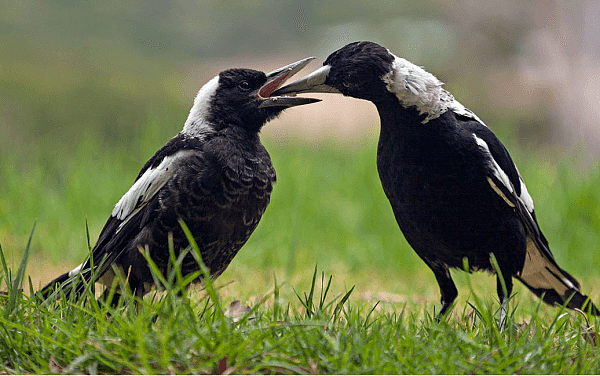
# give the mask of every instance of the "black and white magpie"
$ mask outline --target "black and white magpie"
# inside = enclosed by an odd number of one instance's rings
[[[513,289],[512,277],[517,278],[547,303],[588,310],[597,316],[600,312],[587,297],[579,292],[580,286],[576,279],[559,267],[537,222],[533,201],[518,170],[505,147],[488,127],[473,113],[455,99],[435,76],[374,42],[354,42],[330,54],[321,68],[303,78],[278,90],[273,94],[330,92],[367,100],[375,104],[380,117],[381,129],[377,154],[377,166],[383,189],[389,200],[399,226],[408,242],[434,273],[441,291],[440,318],[450,308],[458,293],[448,268],[463,268],[463,259],[467,258],[470,271],[482,270],[495,272],[490,254],[495,256],[503,278],[497,277],[497,292],[501,303],[500,320],[502,324],[505,313],[505,298],[509,297]]]
[[[190,229],[200,249],[202,258],[213,278],[219,276],[226,268],[257,226],[269,202],[276,174],[269,155],[259,139],[259,132],[263,125],[280,114],[285,108],[312,103],[320,100],[287,96],[279,97],[270,95],[289,78],[308,64],[313,58],[307,58],[268,73],[247,69],[231,69],[221,72],[200,89],[182,131],[163,146],[145,163],[132,186],[117,203],[103,229],[89,259],[78,267],[58,277],[42,289],[42,295],[46,297],[59,287],[69,296],[73,288],[76,296],[84,290],[84,283],[100,282],[109,287],[115,275],[113,267],[126,276],[129,287],[138,296],[143,296],[153,286],[153,277],[146,261],[138,247],[148,247],[150,256],[164,275],[169,264],[168,236],[172,233],[175,255],[188,247],[189,243],[179,223],[182,219]],[[200,269],[192,253],[187,253],[180,268],[184,276]],[[79,274],[83,277],[75,285],[69,278]],[[95,281],[91,281],[93,264],[94,270]]]

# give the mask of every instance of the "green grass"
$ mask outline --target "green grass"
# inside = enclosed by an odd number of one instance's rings
[[[22,292],[23,271],[27,260],[24,256],[16,277],[12,278],[10,270],[3,264],[0,282],[10,287],[7,294],[0,297],[3,313],[0,319],[0,373],[115,373],[122,374],[209,373],[392,374],[396,373],[495,374],[529,373],[554,374],[599,373],[600,355],[596,346],[598,319],[594,328],[580,315],[556,310],[553,315],[540,315],[539,306],[535,306],[526,320],[515,321],[514,310],[509,314],[507,330],[501,333],[497,329],[495,307],[471,293],[473,303],[455,313],[451,320],[436,323],[426,309],[423,313],[412,304],[397,310],[381,310],[378,304],[355,303],[352,289],[339,294],[332,292],[332,279],[314,269],[308,291],[295,291],[296,298],[282,298],[282,287],[275,282],[271,290],[253,306],[235,310],[235,303],[227,311],[213,283],[206,283],[206,293],[178,296],[176,291],[186,291],[184,283],[177,276],[177,266],[166,276],[155,275],[162,291],[134,304],[134,297],[126,292],[120,305],[113,308],[96,301],[89,289],[80,301],[71,302],[63,295],[54,300],[42,301],[31,290],[29,297]]]
[[[6,12],[0,63],[0,241],[3,258],[0,273],[0,296],[0,373],[493,373],[600,373],[597,345],[598,319],[592,320],[593,335],[581,315],[543,305],[518,283],[515,287],[506,333],[498,333],[494,319],[498,308],[494,276],[453,272],[460,294],[448,320],[438,324],[430,319],[439,307],[439,291],[432,274],[404,241],[380,186],[375,167],[376,138],[370,136],[351,142],[301,142],[264,137],[279,176],[269,208],[254,234],[222,276],[204,292],[195,288],[182,298],[173,293],[185,283],[167,278],[165,291],[139,302],[137,309],[130,303],[114,309],[96,304],[90,293],[80,302],[42,303],[33,296],[39,285],[83,261],[88,251],[86,221],[93,244],[117,200],[128,190],[143,163],[182,127],[196,87],[215,73],[215,57],[197,37],[193,49],[162,45],[163,33],[131,33],[126,26],[133,18],[128,10],[125,22],[111,11],[91,22],[100,32],[69,34],[78,23],[56,22],[56,13],[73,20],[72,14],[24,3],[19,12]],[[559,264],[581,281],[584,292],[600,303],[600,166],[594,164],[587,170],[579,169],[579,161],[561,149],[519,146],[516,134],[548,142],[552,121],[546,117],[553,102],[503,110],[501,120],[489,100],[484,76],[495,70],[479,62],[468,74],[460,66],[444,65],[449,89],[488,123],[509,148],[535,201],[537,216]],[[228,49],[221,52],[232,61],[236,45],[219,43]],[[235,310],[237,300],[252,311]],[[244,65],[256,59],[239,56]],[[285,116],[267,126],[279,127]]]
[[[145,160],[178,130],[162,128],[163,124],[181,124],[184,120],[176,116],[168,119],[151,117],[135,134],[128,145],[104,145],[102,136],[89,129],[76,139],[24,145],[15,140],[14,150],[0,149],[0,241],[7,265],[0,273],[0,290],[10,291],[0,298],[0,372],[17,373],[218,373],[224,368],[234,373],[599,373],[598,352],[581,314],[542,305],[522,286],[516,285],[507,332],[498,333],[495,322],[498,307],[493,276],[452,272],[460,294],[451,317],[439,324],[430,319],[439,306],[439,292],[433,275],[405,242],[383,194],[375,167],[376,138],[370,137],[355,143],[311,142],[264,138],[279,176],[272,200],[258,228],[223,275],[215,283],[217,293],[210,297],[197,289],[180,299],[169,290],[140,302],[137,309],[128,304],[116,310],[89,302],[46,304],[33,299],[33,291],[59,273],[81,262],[87,254],[86,219],[93,244],[115,203],[129,187]],[[599,302],[600,228],[600,169],[597,165],[584,171],[559,150],[522,148],[503,135],[536,203],[536,214],[559,264],[581,281],[583,291]],[[225,313],[235,300],[253,308],[248,317],[234,318]],[[24,253],[29,255],[27,271],[21,267]],[[590,323],[597,335],[598,319]]]

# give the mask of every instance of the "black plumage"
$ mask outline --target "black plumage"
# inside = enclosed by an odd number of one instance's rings
[[[470,271],[479,270],[495,271],[491,259],[491,253],[497,259],[506,289],[505,294],[501,281],[497,278],[497,292],[502,303],[513,291],[512,277],[517,278],[547,303],[588,310],[597,316],[600,312],[579,290],[580,285],[574,278],[558,266],[539,227],[534,211],[533,202],[517,169],[505,147],[478,117],[455,100],[451,94],[442,88],[442,82],[421,68],[392,54],[388,49],[371,42],[356,42],[348,45],[331,54],[320,69],[299,80],[280,89],[275,94],[291,93],[330,92],[367,100],[374,103],[380,116],[381,128],[377,154],[377,167],[384,191],[389,200],[399,226],[408,242],[434,273],[440,287],[442,306],[438,316],[443,315],[450,308],[458,293],[448,268],[463,268],[463,259],[467,258]],[[506,309],[502,304],[501,321]]]
[[[116,205],[111,216],[106,223],[92,252],[92,259],[51,282],[40,291],[46,297],[59,286],[69,295],[72,288],[78,296],[84,289],[83,281],[90,282],[93,262],[96,280],[110,287],[116,268],[126,276],[129,287],[138,296],[143,296],[153,286],[153,277],[139,247],[148,247],[149,255],[164,275],[167,271],[169,261],[168,238],[172,233],[174,248],[177,255],[188,247],[189,243],[178,221],[183,219],[199,246],[202,258],[213,278],[219,276],[226,268],[257,226],[269,202],[276,174],[269,155],[259,139],[259,131],[263,125],[280,114],[286,108],[318,101],[310,98],[271,97],[272,93],[288,78],[304,67],[313,58],[308,58],[269,73],[246,69],[231,69],[222,72],[199,91],[183,130],[160,149],[146,162],[131,188]],[[184,258],[181,267],[184,276],[199,270],[199,264],[189,252]],[[66,281],[75,274],[82,274],[76,285]]]

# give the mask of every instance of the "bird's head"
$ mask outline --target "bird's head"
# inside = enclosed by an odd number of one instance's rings
[[[330,54],[324,62],[323,67],[317,70],[301,79],[279,89],[275,94],[320,92],[327,93],[339,93],[344,95],[373,101],[386,92],[386,85],[382,77],[391,71],[395,56],[385,48],[373,42],[353,42]]]
[[[368,100],[375,102],[397,98],[401,105],[407,108],[415,107],[420,114],[438,114],[444,108],[444,101],[451,97],[441,87],[443,83],[422,68],[402,58],[396,56],[387,49],[373,42],[354,42],[343,47],[329,55],[321,68],[304,77],[276,91],[273,95],[280,95],[292,93],[340,93],[344,95]]]
[[[268,73],[250,69],[229,69],[221,72],[201,88],[196,97],[194,103],[184,127],[183,132],[193,136],[201,136],[207,132],[216,131],[229,127],[239,127],[251,132],[258,132],[265,123],[279,115],[286,108],[321,101],[318,99],[298,97],[286,95],[274,96],[273,93],[288,79],[308,64],[313,58],[307,58],[285,66]]]

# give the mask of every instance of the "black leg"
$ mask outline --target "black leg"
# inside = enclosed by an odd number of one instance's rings
[[[506,288],[506,295],[503,288],[502,283],[499,275],[497,275],[497,291],[499,299],[500,304],[499,319],[499,329],[501,333],[504,329],[507,307],[507,300],[512,293],[513,286],[512,277],[502,272],[505,286]]]
[[[508,298],[511,295],[513,287],[512,277],[510,275],[506,275],[505,271],[502,270],[502,271],[504,282],[506,289],[506,295],[504,294],[504,290],[502,286],[502,282],[499,275],[497,275],[497,293],[499,298],[501,302]]]
[[[452,305],[456,298],[458,294],[457,289],[452,279],[449,271],[447,267],[445,267],[442,269],[432,268],[437,281],[440,288],[441,296],[441,302],[442,306],[439,312],[436,316],[436,320],[438,321],[445,315]]]

